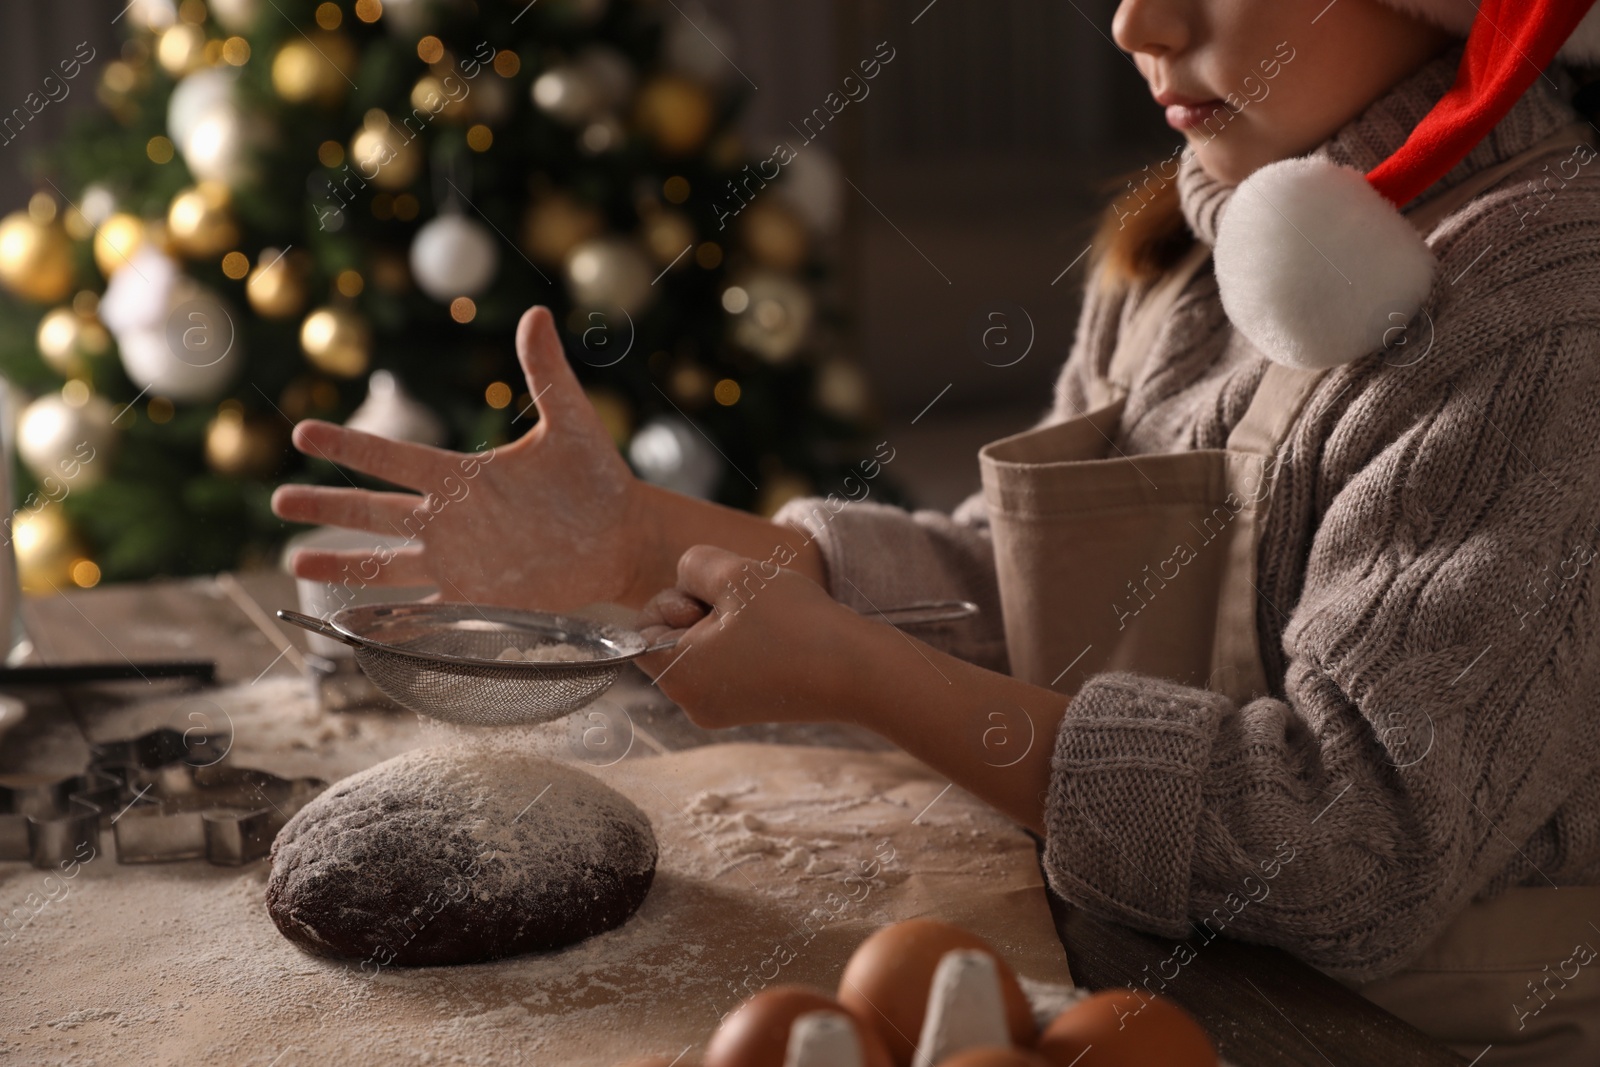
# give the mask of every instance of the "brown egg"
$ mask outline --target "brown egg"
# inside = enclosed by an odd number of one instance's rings
[[[854,953],[843,974],[838,993],[840,1003],[875,1028],[898,1067],[910,1067],[924,1019],[933,974],[945,953],[953,949],[978,949],[994,957],[1006,1011],[1007,1024],[1014,1045],[1031,1047],[1037,1032],[1030,1007],[1012,970],[993,948],[976,935],[950,924],[930,919],[913,919],[883,928],[865,940]]]
[[[1040,1055],[1057,1067],[1143,1067],[1148,1064],[1161,1064],[1165,1067],[1217,1067],[1217,1051],[1204,1029],[1188,1013],[1168,999],[1128,989],[1098,992],[1062,1012],[1047,1026],[1036,1047]]]
[[[1013,1048],[986,1047],[966,1050],[941,1061],[937,1067],[1050,1067],[1050,1063],[1031,1051]]]
[[[675,1060],[662,1056],[654,1056],[628,1062],[620,1067],[696,1067],[695,1062],[683,1060]]]
[[[892,1061],[879,1038],[870,1027],[864,1026],[837,1001],[823,993],[799,986],[777,986],[763,991],[750,998],[725,1020],[712,1037],[705,1054],[705,1067],[784,1067],[790,1028],[796,1017],[815,1011],[834,1011],[852,1018],[862,1046],[864,1067],[890,1067]]]

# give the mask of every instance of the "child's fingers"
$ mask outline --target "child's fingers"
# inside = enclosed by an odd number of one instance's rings
[[[673,629],[688,629],[710,612],[706,604],[676,587],[659,593],[646,607],[645,612],[652,622],[668,626]]]
[[[686,550],[678,560],[678,589],[706,604],[718,606],[721,610],[730,610],[727,602],[737,599],[738,582],[747,576],[746,571],[753,566],[753,561],[717,546],[707,545],[695,545]]]

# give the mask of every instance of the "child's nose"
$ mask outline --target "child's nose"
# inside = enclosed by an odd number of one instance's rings
[[[1113,20],[1112,31],[1117,45],[1127,52],[1159,56],[1183,50],[1188,40],[1188,22],[1185,11],[1194,0],[1121,0]]]

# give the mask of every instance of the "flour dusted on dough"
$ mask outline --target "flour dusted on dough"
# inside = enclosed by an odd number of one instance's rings
[[[317,954],[368,961],[374,966],[474,962],[567,945],[624,922],[642,902],[653,877],[658,848],[648,819],[637,807],[584,770],[486,746],[448,745],[411,751],[339,782],[292,819],[275,842],[267,895],[269,912],[285,936]]]

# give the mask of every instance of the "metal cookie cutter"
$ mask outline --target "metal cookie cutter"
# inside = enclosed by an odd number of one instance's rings
[[[201,858],[218,865],[239,865],[266,856],[276,835],[292,815],[328,786],[316,778],[284,779],[264,771],[233,767],[175,764],[129,778],[128,786],[134,789],[136,799],[112,824],[119,863],[142,863]]]
[[[39,868],[56,868],[84,855],[84,845],[93,850],[98,844],[102,812],[118,803],[124,783],[115,776],[92,770],[71,777],[9,776],[0,786],[0,861],[26,861]]]
[[[297,810],[327,787],[316,778],[285,779],[264,771],[218,765],[226,753],[224,736],[162,728],[132,739],[92,745],[89,771],[72,777],[30,782],[14,778],[0,784],[0,860],[25,860],[40,868],[57,866],[98,845],[101,829],[111,827],[119,863],[147,863],[202,858],[219,865],[239,865],[266,855],[277,832]]]

